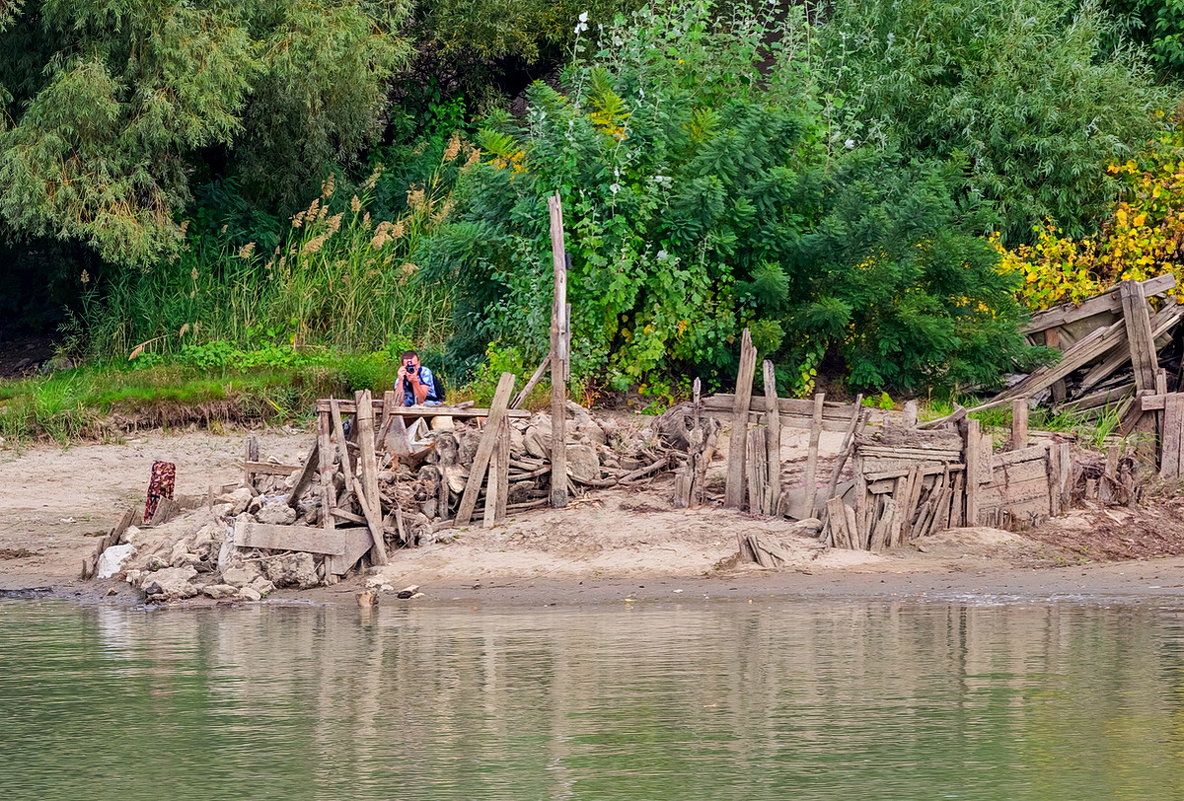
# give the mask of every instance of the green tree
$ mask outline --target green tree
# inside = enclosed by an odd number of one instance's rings
[[[409,47],[394,32],[407,13],[403,0],[151,0],[135,4],[117,0],[29,0],[5,5],[0,16],[0,91],[6,123],[0,131],[0,217],[15,235],[46,235],[85,242],[111,262],[145,264],[173,250],[181,234],[176,217],[192,196],[193,181],[205,180],[209,158],[220,151],[239,165],[247,181],[271,190],[289,191],[320,175],[327,163],[350,158],[376,135],[386,96],[385,82],[404,62]]]
[[[1030,238],[1033,225],[1049,217],[1075,236],[1093,229],[1104,216],[1118,188],[1105,172],[1107,163],[1128,158],[1155,131],[1154,112],[1174,104],[1172,93],[1156,86],[1151,71],[1135,49],[1113,46],[1113,20],[1091,0],[941,0],[937,2],[900,2],[896,0],[833,0],[827,21],[820,26],[815,48],[829,92],[846,100],[843,137],[859,142],[882,142],[919,157],[966,159],[966,195],[990,202],[1006,242],[1022,242]]]

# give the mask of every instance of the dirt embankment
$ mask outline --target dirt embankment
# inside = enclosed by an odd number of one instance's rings
[[[527,513],[489,531],[478,527],[442,532],[438,540],[419,548],[397,552],[380,575],[393,585],[421,584],[427,600],[544,603],[773,595],[904,596],[987,594],[1048,595],[1177,594],[1184,583],[1184,558],[1159,558],[1184,553],[1184,533],[1177,522],[1183,501],[1174,498],[1151,510],[1084,509],[1023,536],[990,529],[962,529],[927,538],[919,545],[884,554],[822,549],[814,539],[794,534],[790,521],[761,518],[719,508],[673,510],[668,487],[659,485],[643,490],[593,492],[565,509]],[[120,581],[79,583],[77,577],[84,558],[126,507],[142,504],[152,461],[161,458],[177,464],[177,494],[192,511],[169,527],[199,526],[209,493],[241,479],[242,434],[152,432],[120,444],[88,444],[64,449],[47,445],[0,455],[0,591],[50,586],[52,594],[100,596],[112,588],[126,601],[137,597]],[[735,564],[737,533],[763,533],[782,543],[791,556],[788,566],[776,572]],[[257,431],[263,455],[291,463],[303,457],[311,438],[306,432]],[[275,597],[352,602],[365,576],[331,587],[279,591]]]

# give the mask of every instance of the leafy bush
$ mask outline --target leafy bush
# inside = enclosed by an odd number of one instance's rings
[[[1155,87],[1152,73],[1136,50],[1110,44],[1114,21],[1091,0],[945,0],[938,2],[900,2],[896,0],[833,0],[828,21],[819,27],[816,48],[822,82],[845,103],[838,113],[842,138],[885,143],[922,158],[959,158],[966,166],[965,196],[989,201],[995,212],[983,232],[998,230],[1009,246],[1028,241],[1033,225],[1049,217],[1074,237],[1090,232],[1102,219],[1118,187],[1102,170],[1108,163],[1124,161],[1156,131],[1152,112],[1175,102],[1172,91]]]
[[[805,50],[806,21],[799,7],[778,18],[755,15],[713,24],[708,6],[689,3],[666,16],[647,10],[605,32],[604,47],[565,73],[565,95],[541,83],[531,87],[525,125],[495,113],[478,138],[488,156],[465,172],[455,218],[425,242],[423,262],[427,277],[455,285],[455,325],[471,353],[490,339],[521,349],[528,363],[546,351],[552,279],[546,196],[558,191],[564,201],[573,325],[573,373],[608,381],[616,390],[639,385],[663,395],[693,372],[732,372],[737,332],[748,325],[762,351],[790,361],[792,390],[807,391],[823,358],[838,359],[858,388],[990,381],[1027,353],[1016,330],[1021,311],[1012,296],[1015,279],[997,272],[999,257],[989,243],[964,232],[981,227],[980,206],[962,200],[964,162],[915,162],[889,149],[835,146],[825,110],[834,98],[818,95]]]

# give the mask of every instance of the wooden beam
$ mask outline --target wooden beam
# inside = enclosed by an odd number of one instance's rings
[[[731,508],[741,508],[744,502],[745,492],[745,462],[748,416],[752,398],[752,389],[757,353],[752,341],[749,329],[745,328],[741,338],[740,361],[733,407],[732,426],[730,434],[724,505]]]
[[[345,540],[338,532],[328,532],[323,529],[301,526],[264,524],[238,519],[235,524],[234,543],[236,547],[297,551],[327,555],[341,555],[345,553]]]
[[[294,485],[289,493],[288,504],[291,508],[296,508],[300,497],[309,486],[316,471],[319,461],[319,441],[314,440],[304,461],[303,465]]]
[[[500,424],[504,417],[515,383],[515,376],[508,372],[501,375],[495,394],[487,422],[472,463],[469,469],[469,475],[455,519],[455,525],[460,526],[468,525],[472,518],[480,490],[486,476],[492,455],[501,430]],[[566,487],[565,474],[557,474],[554,463],[552,465],[552,483]]]
[[[1155,348],[1149,310],[1140,282],[1132,280],[1125,280],[1120,283],[1120,294],[1123,311],[1123,318],[1135,377],[1136,393],[1155,391],[1156,372],[1158,368],[1158,357]]]
[[[966,466],[965,475],[965,517],[966,525],[973,527],[978,525],[982,466],[982,457],[983,440],[980,430],[980,422],[975,419],[967,419],[965,427],[965,450],[964,462]]]
[[[339,406],[340,402],[336,399],[330,399],[330,417],[336,440],[337,457],[342,467],[346,490],[356,495],[354,469],[347,445],[343,422]]]
[[[347,528],[338,530],[338,536],[343,538],[344,554],[328,556],[325,562],[327,572],[337,576],[344,575],[371,549],[372,541],[369,531],[365,528]]]
[[[1119,284],[1079,305],[1065,304],[1046,310],[1034,313],[1030,322],[1024,327],[1024,332],[1030,335],[1044,330],[1058,327],[1106,312],[1122,312]],[[1159,295],[1174,287],[1176,282],[1174,275],[1168,274],[1140,282],[1144,297],[1148,298]]]
[[[550,366],[551,370],[551,414],[552,432],[551,453],[552,475],[550,498],[552,508],[565,508],[568,501],[566,460],[566,393],[568,346],[567,302],[566,298],[567,264],[565,248],[562,203],[559,195],[555,194],[548,199],[553,262],[554,289],[551,322]]]
[[[510,409],[517,409],[525,400],[529,394],[539,382],[550,364],[551,354],[548,352],[521,390],[516,394],[510,404]]]
[[[1178,481],[1181,477],[1184,458],[1184,393],[1174,393],[1166,396],[1163,417],[1163,431],[1161,439],[1161,446],[1159,475],[1166,481]]]
[[[355,420],[358,437],[362,493],[357,496],[370,529],[373,543],[372,560],[376,565],[385,565],[389,561],[386,550],[382,521],[381,502],[378,483],[378,469],[375,444],[374,410],[370,390],[362,390],[356,393],[357,412]]]

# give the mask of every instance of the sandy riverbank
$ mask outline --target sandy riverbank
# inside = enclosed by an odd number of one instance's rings
[[[393,586],[421,585],[425,602],[564,604],[688,599],[815,596],[854,597],[960,597],[970,595],[1031,597],[1169,595],[1184,594],[1184,556],[1119,561],[1090,561],[1081,556],[1080,540],[1105,522],[1121,537],[1124,517],[1083,512],[1029,538],[988,529],[954,530],[926,540],[920,549],[910,546],[882,555],[819,548],[812,539],[790,535],[790,522],[760,518],[718,508],[672,510],[665,486],[645,490],[596,492],[564,509],[529,513],[489,531],[474,527],[449,533],[439,542],[397,553],[382,573]],[[64,448],[44,445],[0,456],[0,591],[48,587],[47,596],[97,598],[114,589],[118,600],[134,602],[139,596],[119,581],[80,582],[77,575],[84,557],[125,508],[142,502],[152,460],[165,458],[178,464],[177,494],[192,508],[191,519],[200,519],[208,492],[241,477],[242,433],[219,436],[205,432],[165,433],[156,431],[118,443],[97,443]],[[757,530],[786,543],[793,559],[778,572],[734,565],[737,532]],[[305,432],[257,431],[263,453],[283,461],[299,461],[310,440]],[[352,603],[365,578],[359,577],[332,587],[278,591],[273,598]],[[1071,548],[1058,546],[1062,530]]]

